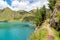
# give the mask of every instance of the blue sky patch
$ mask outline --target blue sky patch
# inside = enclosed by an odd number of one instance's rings
[[[6,1],[10,6],[11,4],[11,0],[3,0]]]

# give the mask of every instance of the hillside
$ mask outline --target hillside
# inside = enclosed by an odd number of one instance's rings
[[[35,17],[34,16],[32,12],[28,12],[23,10],[15,11],[13,11],[9,8],[5,8],[7,9],[0,10],[0,21],[7,21],[14,22],[19,21],[17,22],[28,21],[33,21],[31,20]]]
[[[36,22],[35,20],[36,26],[35,30],[30,37],[30,40],[60,40],[60,0],[49,0],[50,4],[49,2],[49,7],[50,9],[49,10],[45,9],[44,5],[39,11],[37,8],[37,13],[39,14],[36,14]],[[37,19],[38,19],[38,20],[37,21]]]

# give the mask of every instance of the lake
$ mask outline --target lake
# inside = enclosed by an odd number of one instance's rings
[[[29,22],[0,22],[0,40],[28,40],[31,34],[34,30],[34,27],[33,26],[29,26],[29,24],[33,24]]]

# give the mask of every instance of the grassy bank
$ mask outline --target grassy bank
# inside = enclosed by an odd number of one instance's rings
[[[45,40],[45,36],[46,37],[48,33],[47,29],[40,29],[38,30],[37,31],[37,32],[32,33],[31,37],[30,35],[30,40]]]
[[[37,30],[38,31],[31,34],[33,35],[31,35],[29,40],[46,40],[47,39],[48,31],[47,29],[43,29],[39,28],[41,29]],[[54,36],[54,40],[60,40],[59,33],[60,32],[58,32],[53,28],[51,28],[54,34],[53,38]]]
[[[54,40],[60,40],[59,33],[60,32],[57,32],[54,28],[50,28],[53,30],[54,34]]]

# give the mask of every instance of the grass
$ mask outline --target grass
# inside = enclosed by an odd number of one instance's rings
[[[35,33],[34,33],[30,36],[30,40],[45,40],[45,36],[46,37],[48,33],[47,29],[40,29]]]
[[[41,28],[36,32],[31,34],[33,35],[30,36],[30,40],[45,40],[47,35],[48,35],[48,30],[46,29],[41,29]],[[54,34],[54,40],[60,40],[59,33],[60,32],[58,32],[53,28],[51,28]]]
[[[54,33],[54,40],[60,40],[59,34],[60,33],[56,31],[56,30],[52,28],[52,29]]]

